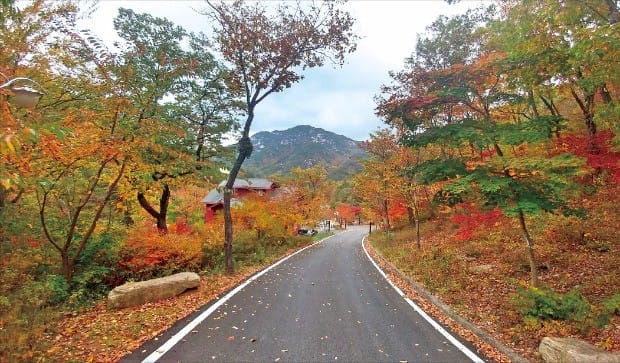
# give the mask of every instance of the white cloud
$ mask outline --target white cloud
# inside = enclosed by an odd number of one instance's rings
[[[379,93],[381,85],[389,82],[388,71],[402,69],[406,57],[410,56],[415,47],[416,37],[440,15],[451,15],[462,13],[468,8],[480,6],[481,1],[466,0],[454,5],[438,0],[383,1],[353,0],[344,5],[357,20],[355,30],[362,38],[358,43],[358,50],[347,58],[346,63],[341,69],[330,66],[306,71],[304,80],[281,93],[270,96],[257,106],[255,121],[252,128],[253,132],[279,130],[302,124],[309,124],[342,134],[356,140],[363,140],[384,124],[374,114],[375,104],[373,98]],[[112,21],[119,7],[131,8],[138,12],[147,12],[158,17],[165,17],[189,30],[208,32],[210,28],[209,22],[205,16],[197,13],[194,9],[204,9],[205,3],[200,1],[113,1],[100,1],[99,9],[92,20],[84,24],[110,45],[115,38]]]

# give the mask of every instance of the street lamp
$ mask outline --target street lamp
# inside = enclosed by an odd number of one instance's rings
[[[4,84],[0,85],[0,88],[5,89],[9,89],[13,95],[13,100],[19,107],[26,108],[34,108],[38,103],[40,99],[45,93],[43,87],[35,81],[24,77],[18,77],[10,79],[2,73],[0,73],[6,81]],[[20,86],[14,85],[19,82],[26,83],[25,85]],[[41,90],[38,90],[27,84],[33,84]]]

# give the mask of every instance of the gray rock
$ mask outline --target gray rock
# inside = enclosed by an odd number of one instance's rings
[[[108,295],[108,307],[117,309],[140,305],[148,302],[152,302],[172,297],[177,295],[190,288],[198,287],[200,283],[200,278],[198,274],[191,272],[182,272],[170,276],[138,282],[130,282],[114,288]]]
[[[539,346],[539,351],[543,359],[547,363],[581,363],[585,362],[608,363],[620,363],[620,352],[609,352],[603,349],[597,347],[587,342],[573,338],[566,338],[544,337]]]

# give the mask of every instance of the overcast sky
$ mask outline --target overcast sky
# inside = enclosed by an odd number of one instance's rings
[[[345,6],[356,20],[354,29],[363,38],[359,40],[357,51],[347,57],[345,66],[336,68],[331,65],[306,71],[304,80],[281,93],[272,94],[257,106],[251,132],[282,130],[298,125],[305,124],[325,129],[359,141],[368,139],[370,133],[384,126],[374,112],[376,106],[373,97],[379,93],[381,84],[389,83],[388,72],[402,70],[405,58],[413,52],[417,36],[440,15],[449,16],[462,13],[468,8],[480,6],[481,1],[465,0],[451,6],[441,0],[404,0],[398,1],[372,0],[351,0]],[[190,31],[207,33],[211,28],[205,16],[197,13],[194,9],[205,9],[203,1],[155,1],[141,0],[129,1],[101,0],[91,20],[84,21],[83,26],[92,30],[109,45],[114,40],[115,34],[112,22],[119,7],[130,8],[139,13],[149,13],[154,16],[166,18]]]

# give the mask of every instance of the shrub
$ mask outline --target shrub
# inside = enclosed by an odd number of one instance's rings
[[[613,146],[614,133],[610,130],[603,130],[598,132],[594,138],[584,133],[569,133],[556,140],[557,148],[563,151],[568,151],[577,156],[585,158],[587,165],[593,168],[597,173],[605,170],[608,181],[616,184],[620,183],[620,169],[618,161],[620,160],[620,152],[614,151]],[[591,149],[592,144],[597,146],[599,152],[593,153]]]
[[[48,303],[52,305],[56,305],[64,302],[69,296],[69,285],[67,281],[63,276],[57,275],[48,275],[44,285],[48,295]]]
[[[141,280],[153,278],[187,270],[196,271],[200,268],[203,256],[201,236],[193,232],[189,226],[185,225],[181,228],[170,228],[170,232],[162,235],[151,223],[146,223],[129,233],[127,240],[121,247],[119,253],[120,259],[119,266],[126,279]]]
[[[600,328],[610,323],[613,315],[620,313],[620,293],[616,293],[608,299],[604,301],[601,308],[597,310],[596,314],[592,318],[594,325]]]
[[[455,237],[457,241],[465,241],[473,239],[477,235],[478,231],[488,231],[501,222],[503,215],[501,211],[497,208],[487,213],[480,211],[474,206],[472,204],[464,203],[460,203],[459,206],[464,209],[464,214],[455,214],[451,219],[453,223],[457,224],[460,228]]]
[[[116,234],[109,232],[93,236],[79,257],[76,263],[76,273],[71,288],[71,293],[68,302],[72,307],[78,307],[86,305],[104,296],[112,288],[122,283],[124,279],[121,273],[118,269],[119,263],[119,254],[121,234]]]
[[[516,302],[521,313],[524,317],[535,318],[546,320],[551,319],[577,321],[581,322],[585,320],[590,312],[591,306],[581,294],[576,290],[572,290],[564,294],[555,292],[546,288],[537,288],[533,287],[525,288],[522,287],[518,290]]]

